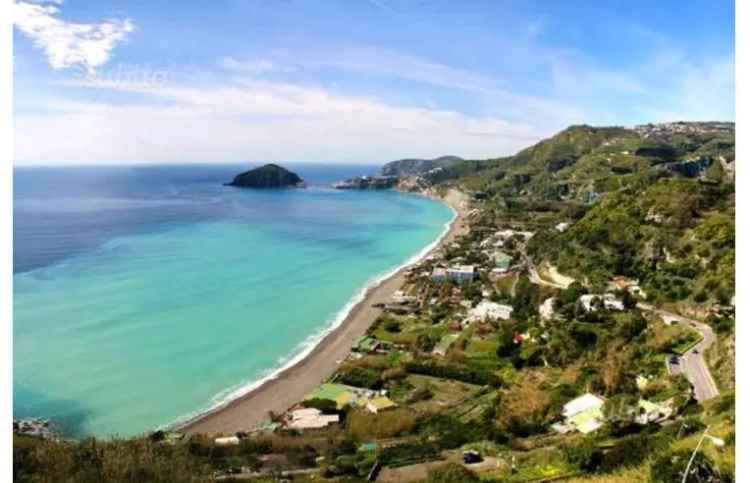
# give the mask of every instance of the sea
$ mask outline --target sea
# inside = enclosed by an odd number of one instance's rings
[[[455,213],[445,204],[420,196],[389,191],[352,191],[331,189],[331,183],[352,176],[376,172],[376,166],[287,164],[309,183],[306,189],[250,190],[222,185],[253,164],[229,165],[50,167],[14,168],[13,243],[13,411],[16,418],[47,417],[67,437],[138,435],[195,416],[239,396],[305,355],[329,331],[339,324],[367,287],[415,259],[441,237]]]

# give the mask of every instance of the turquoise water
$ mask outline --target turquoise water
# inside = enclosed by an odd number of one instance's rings
[[[176,205],[190,202],[191,210],[111,236],[92,247],[71,251],[72,255],[14,274],[14,415],[51,417],[71,435],[134,435],[218,404],[234,391],[268,374],[298,353],[335,320],[347,304],[373,278],[400,265],[438,238],[453,213],[443,204],[420,197],[396,193],[335,191],[324,187],[276,192],[255,192],[204,184],[181,191],[173,198],[151,198],[150,209],[173,212]],[[86,209],[86,203],[67,203],[63,212]],[[41,205],[17,197],[17,204],[39,210]]]

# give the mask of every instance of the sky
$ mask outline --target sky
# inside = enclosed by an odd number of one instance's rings
[[[450,154],[478,160],[512,154],[572,124],[621,125],[682,120],[734,120],[734,2],[727,0],[519,1],[361,0],[223,0],[180,2],[161,0],[16,0],[14,6],[14,109],[16,165],[251,162],[316,162],[377,164],[404,157],[432,157]]]

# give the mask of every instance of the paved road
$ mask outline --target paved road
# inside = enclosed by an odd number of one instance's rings
[[[661,316],[666,316],[681,324],[699,332],[703,338],[695,347],[679,358],[680,369],[693,386],[696,401],[703,402],[719,395],[718,389],[705,361],[704,352],[715,342],[716,337],[711,327],[696,320],[690,319],[673,313],[658,309],[648,304],[638,302],[637,307],[642,310],[653,312]]]
[[[644,303],[638,303],[637,307],[642,310],[653,312],[661,316],[666,316],[683,325],[698,331],[704,337],[698,344],[685,354],[679,357],[679,368],[693,386],[694,394],[697,401],[703,402],[719,395],[718,389],[705,361],[704,354],[705,350],[715,342],[716,338],[711,327],[696,320],[690,319],[655,307]],[[549,286],[561,289],[567,288],[565,286],[544,280],[539,275],[533,263],[526,254],[521,252],[528,268],[530,281],[535,284]],[[670,372],[675,368],[670,367]]]

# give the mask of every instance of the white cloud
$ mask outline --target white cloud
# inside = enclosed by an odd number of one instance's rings
[[[322,55],[318,54],[308,54],[307,59],[300,64],[307,67],[330,67],[359,73],[391,76],[437,86],[460,89],[471,91],[491,91],[498,88],[503,81],[499,77],[481,75],[475,71],[452,67],[439,62],[384,48],[356,46],[340,46],[332,52],[326,52]]]
[[[663,98],[658,102],[651,104],[641,104],[640,108],[647,118],[655,122],[662,122],[682,120],[691,120],[714,121],[733,120],[735,113],[735,75],[734,62],[732,58],[717,57],[703,62],[692,63],[688,62],[681,62],[672,69],[674,73],[674,80],[670,85],[670,89],[666,89]]]
[[[111,19],[96,23],[78,23],[61,20],[58,16],[60,10],[56,5],[63,3],[59,0],[54,2],[36,3],[25,1],[16,1],[13,8],[14,22],[17,29],[32,40],[35,46],[43,50],[52,69],[60,69],[81,66],[89,73],[93,73],[96,68],[106,63],[110,58],[112,50],[135,28],[130,19]]]
[[[229,70],[239,72],[250,75],[260,75],[271,72],[291,72],[297,70],[296,68],[288,66],[283,66],[265,59],[240,60],[230,57],[228,57],[221,60],[219,65],[223,68]]]
[[[273,161],[379,162],[406,156],[434,156],[457,152],[466,157],[485,158],[514,152],[557,129],[487,117],[477,118],[454,111],[388,104],[369,98],[338,95],[321,88],[247,80],[242,83],[205,88],[166,86],[152,89],[126,85],[114,85],[110,87],[154,97],[160,104],[114,104],[62,101],[48,103],[49,112],[15,116],[17,163],[183,162],[239,161],[244,160]]]

